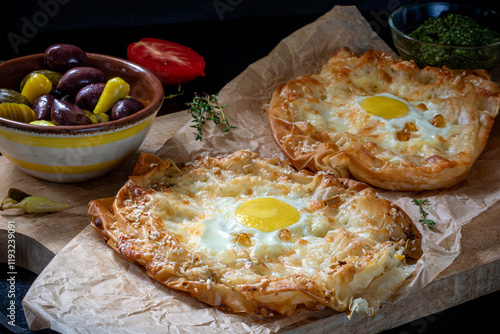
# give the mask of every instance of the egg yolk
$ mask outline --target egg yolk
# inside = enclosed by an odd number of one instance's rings
[[[403,117],[409,113],[409,108],[407,104],[399,100],[384,96],[373,96],[363,99],[360,103],[361,107],[368,113],[372,115],[382,117],[388,119]]]
[[[245,226],[257,229],[263,232],[271,232],[298,222],[300,215],[299,211],[291,205],[277,199],[271,198],[256,198],[248,201],[242,204],[236,209],[235,216],[237,220]]]

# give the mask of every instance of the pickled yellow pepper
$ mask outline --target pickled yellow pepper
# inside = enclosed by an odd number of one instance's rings
[[[48,213],[61,211],[69,207],[69,203],[63,203],[57,202],[45,197],[39,196],[33,196],[28,194],[21,190],[14,188],[8,190],[8,195],[4,198],[0,204],[0,211],[11,209],[15,209],[15,208],[24,210],[27,213]]]
[[[38,97],[44,94],[48,94],[52,89],[52,83],[45,75],[38,73],[31,75],[22,89],[21,94],[24,96],[32,103]]]
[[[60,203],[44,197],[38,196],[30,196],[25,198],[21,201],[12,205],[8,208],[18,208],[23,210],[27,213],[49,213],[54,212],[61,211],[69,207],[69,203]]]
[[[115,77],[107,81],[102,93],[93,111],[94,114],[100,114],[105,112],[112,108],[113,105],[120,99],[125,97],[129,94],[130,90],[130,85],[125,81],[119,77]]]
[[[36,120],[29,123],[29,124],[33,125],[46,126],[55,126],[55,124],[50,122],[51,121],[43,120]]]

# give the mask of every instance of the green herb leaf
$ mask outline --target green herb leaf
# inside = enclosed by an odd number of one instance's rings
[[[421,214],[422,218],[419,219],[419,222],[425,224],[429,229],[434,230],[433,226],[437,224],[435,221],[425,218],[427,217],[429,213],[424,210],[423,206],[429,204],[429,200],[423,199],[415,199],[415,198],[411,201],[419,207],[419,213]]]
[[[222,109],[228,105],[220,105],[218,101],[217,94],[212,94],[210,95],[205,93],[201,96],[195,95],[194,100],[186,105],[190,107],[188,111],[192,116],[193,118],[192,122],[197,124],[190,126],[197,130],[196,136],[196,140],[202,140],[203,132],[203,127],[207,121],[211,121],[217,124],[225,125],[224,132],[228,132],[231,128],[235,128],[235,126],[230,125]]]
[[[184,94],[184,90],[180,84],[178,86],[177,93],[169,94],[168,96],[164,96],[164,100],[172,99],[176,97]]]

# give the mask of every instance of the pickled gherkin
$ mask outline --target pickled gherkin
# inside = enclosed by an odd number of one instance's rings
[[[34,111],[28,106],[24,104],[14,103],[2,103],[0,106],[0,117],[19,122],[29,123],[36,120],[36,115]]]
[[[4,88],[0,88],[0,103],[14,103],[23,104],[29,106],[31,105],[29,100],[19,92],[16,91],[11,89]]]

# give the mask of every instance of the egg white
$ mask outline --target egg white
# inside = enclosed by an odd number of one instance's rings
[[[243,249],[249,251],[250,256],[255,257],[265,249],[272,252],[281,250],[287,243],[279,238],[279,233],[280,229],[269,232],[264,232],[254,228],[246,226],[239,222],[235,217],[237,207],[246,201],[256,198],[252,197],[234,198],[221,198],[213,207],[212,214],[203,220],[204,229],[200,236],[197,246],[201,249],[211,252],[219,252],[232,249],[237,252]],[[306,199],[298,197],[290,198],[279,196],[263,196],[261,197],[275,198],[293,206],[300,214],[300,219],[295,223],[284,228],[288,230],[293,234],[310,235],[310,214],[303,209],[307,206]],[[253,247],[240,246],[233,240],[241,233],[247,233],[250,237]]]
[[[403,117],[388,119],[378,116],[372,115],[366,112],[373,120],[381,122],[384,125],[376,132],[394,134],[404,128],[407,122],[413,123],[417,128],[418,137],[423,140],[430,140],[434,139],[436,135],[445,136],[448,131],[448,128],[437,128],[430,123],[435,116],[440,114],[438,106],[429,102],[426,102],[427,110],[422,110],[415,107],[422,102],[417,101],[410,103],[403,99],[389,93],[382,93],[373,96],[382,96],[394,99],[403,102],[408,106],[409,110],[408,114]],[[372,96],[364,96],[357,99],[357,103],[361,111],[365,110],[360,104],[361,101]]]

